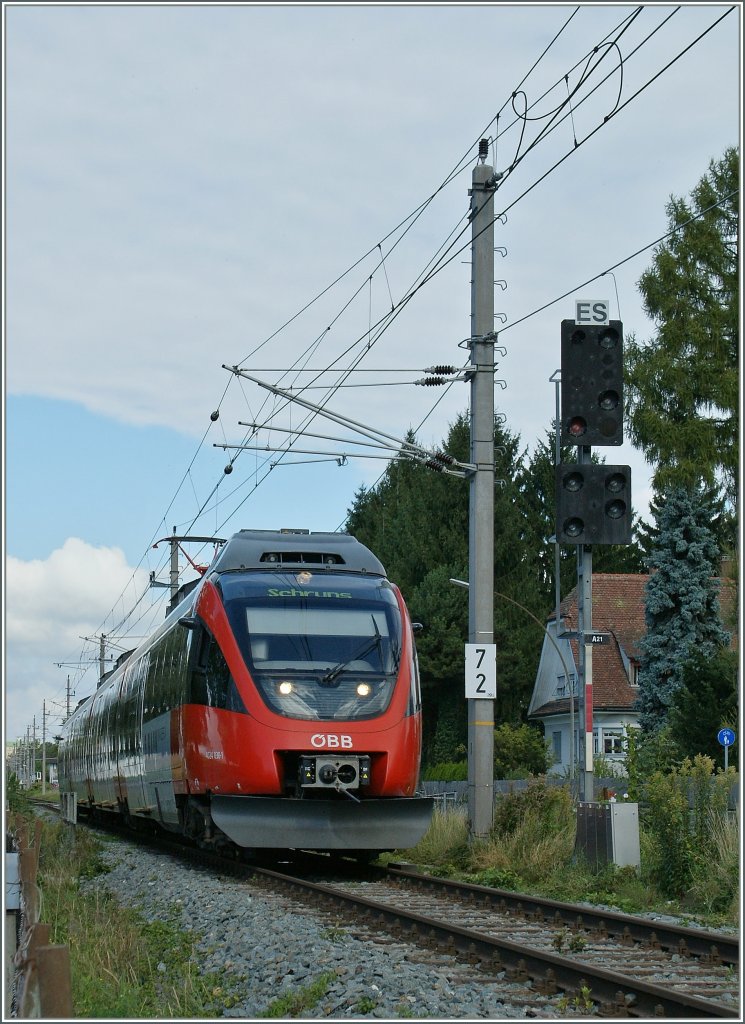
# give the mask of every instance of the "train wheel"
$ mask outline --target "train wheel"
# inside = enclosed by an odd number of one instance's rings
[[[209,831],[208,826],[211,822],[209,815],[209,810],[202,804],[190,799],[183,811],[183,831],[186,836],[198,843],[204,840],[207,836]]]

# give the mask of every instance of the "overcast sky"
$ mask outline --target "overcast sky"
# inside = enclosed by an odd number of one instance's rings
[[[467,355],[457,344],[470,335],[469,190],[480,137],[490,139],[489,162],[506,174],[496,195],[495,326],[500,332],[497,407],[527,450],[547,435],[554,412],[561,320],[574,317],[576,299],[607,298],[628,335],[654,336],[635,284],[652,259],[651,248],[593,283],[585,283],[666,234],[669,196],[687,196],[724,148],[739,143],[741,9],[714,4],[629,6],[585,5],[330,6],[9,4],[5,4],[5,385],[6,737],[18,738],[47,705],[49,733],[58,729],[68,674],[77,700],[95,689],[99,632],[115,638],[109,655],[131,648],[163,616],[163,590],[147,588],[150,571],[167,581],[167,545],[151,545],[173,531],[225,536],[241,528],[339,529],[359,485],[372,485],[386,464],[376,460],[304,462],[321,456],[274,454],[213,447],[246,443],[245,421],[297,428],[306,415],[221,367],[235,365],[280,387],[311,382],[290,367],[358,367],[378,372],[326,375],[313,383],[375,385],[305,392],[311,400],[398,438],[414,427],[423,445],[437,445],[468,401],[467,384],[455,384],[446,393],[412,384],[433,363],[462,365]],[[639,453],[626,445],[605,452],[608,461],[632,464],[635,508],[646,512],[650,473]],[[352,453],[355,446],[305,438],[295,448]],[[353,438],[330,420],[315,418],[309,431]],[[263,430],[257,444],[283,444],[289,435]],[[432,268],[438,272],[405,301]]]

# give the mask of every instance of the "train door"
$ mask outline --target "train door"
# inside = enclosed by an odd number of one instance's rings
[[[105,695],[105,705],[102,716],[101,751],[101,781],[104,800],[108,807],[116,806],[117,796],[115,785],[116,763],[114,755],[114,736],[116,712],[116,700],[118,692],[118,684],[114,681],[108,688]]]
[[[87,753],[86,738],[87,726],[92,704],[82,708],[72,721],[67,743],[67,784],[70,791],[76,793],[78,804],[89,804],[91,795],[89,789],[87,762]]]
[[[117,762],[117,775],[120,793],[126,802],[130,814],[148,814],[153,812],[146,800],[143,783],[142,738],[142,678],[147,669],[148,656],[146,655],[126,667],[121,687],[116,720],[118,741]]]
[[[162,825],[178,827],[179,821],[173,782],[172,747],[172,716],[176,714],[185,675],[183,660],[187,631],[178,626],[164,635],[151,650],[148,671],[144,680],[142,720],[143,774],[144,789],[149,805],[153,807],[153,815]]]
[[[108,681],[95,694],[90,717],[88,731],[90,737],[92,770],[91,777],[93,796],[96,805],[111,808],[116,804],[112,775],[109,763],[110,732],[112,711],[118,687],[116,682]]]

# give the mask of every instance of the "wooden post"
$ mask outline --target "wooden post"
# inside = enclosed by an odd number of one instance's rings
[[[39,922],[39,901],[37,880],[43,823],[40,819],[35,820],[34,843],[30,845],[30,830],[27,824],[16,818],[18,857],[18,874],[20,883],[23,931],[13,961],[17,971],[16,1007],[19,1018],[57,1018],[69,1021],[73,1015],[70,953],[68,946],[50,945],[51,925]],[[6,982],[7,1004],[11,1001],[13,979],[11,975],[10,983]],[[6,917],[6,941],[8,938],[8,921]]]
[[[14,961],[17,949],[17,911],[11,910],[5,912],[5,931],[4,938],[5,960],[5,1015],[3,1019],[9,1019],[13,991],[15,970]]]
[[[41,1017],[46,1018],[59,1018],[70,1021],[73,1015],[70,958],[69,947],[65,945],[47,945],[37,949],[37,971]]]

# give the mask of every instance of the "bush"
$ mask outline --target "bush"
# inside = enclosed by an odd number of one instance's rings
[[[564,877],[572,859],[576,829],[576,822],[569,790],[565,787],[549,785],[543,780],[534,780],[526,789],[501,796],[496,806],[493,829],[487,840],[473,844],[470,861],[471,870],[487,884],[487,878],[501,879],[501,886],[516,889],[545,882],[557,873]]]
[[[444,782],[461,781],[467,781],[468,775],[468,765],[466,760],[461,762],[439,762],[426,769],[422,773],[422,779],[426,781],[440,781]]]
[[[575,820],[570,791],[566,786],[549,785],[545,779],[531,780],[526,788],[502,795],[497,802],[494,815],[493,834],[512,834],[530,818],[541,822],[540,827],[544,834],[559,831]]]
[[[453,870],[465,863],[468,851],[468,828],[465,810],[458,808],[451,810],[442,810],[436,807],[434,811],[429,830],[414,848],[404,851],[404,855],[408,861],[433,867],[446,867]]]
[[[494,770],[495,778],[504,779],[546,774],[552,760],[548,743],[538,729],[526,724],[515,726],[505,723],[494,729]]]
[[[686,758],[681,764],[665,773],[656,771],[644,789],[648,806],[644,818],[645,827],[654,838],[649,866],[650,876],[664,894],[676,898],[694,895],[696,888],[701,889],[701,883],[714,877],[721,867],[729,880],[723,887],[720,903],[728,903],[738,884],[737,872],[731,875],[728,852],[731,837],[727,827],[727,806],[729,791],[736,778],[734,770],[714,773],[714,763],[709,756],[697,755],[692,761]],[[711,906],[716,901],[710,895],[706,900]]]
[[[712,917],[712,926],[739,922],[739,840],[737,819],[727,811],[728,794],[737,777],[734,771],[712,773],[712,760],[700,757],[667,773],[658,772],[644,788],[650,803],[641,809],[640,838],[641,870],[609,864],[599,871],[575,850],[576,816],[568,786],[548,785],[546,780],[532,780],[526,789],[499,796],[495,807],[494,826],[487,840],[469,838],[465,810],[435,811],[431,829],[415,849],[405,851],[404,856],[437,875],[465,877],[468,881],[517,891],[534,892],[559,900],[601,902],[630,913],[655,909],[670,913],[669,897],[682,897],[687,911]]]
[[[17,776],[14,772],[10,772],[7,777],[6,788],[6,798],[8,810],[16,812],[22,812],[28,809],[28,800]]]
[[[708,913],[724,913],[728,918],[739,920],[739,881],[740,853],[739,830],[737,820],[733,817],[718,815],[713,812],[710,816],[710,856],[706,858],[697,858],[691,873],[691,884],[689,892],[692,902],[701,907]]]

